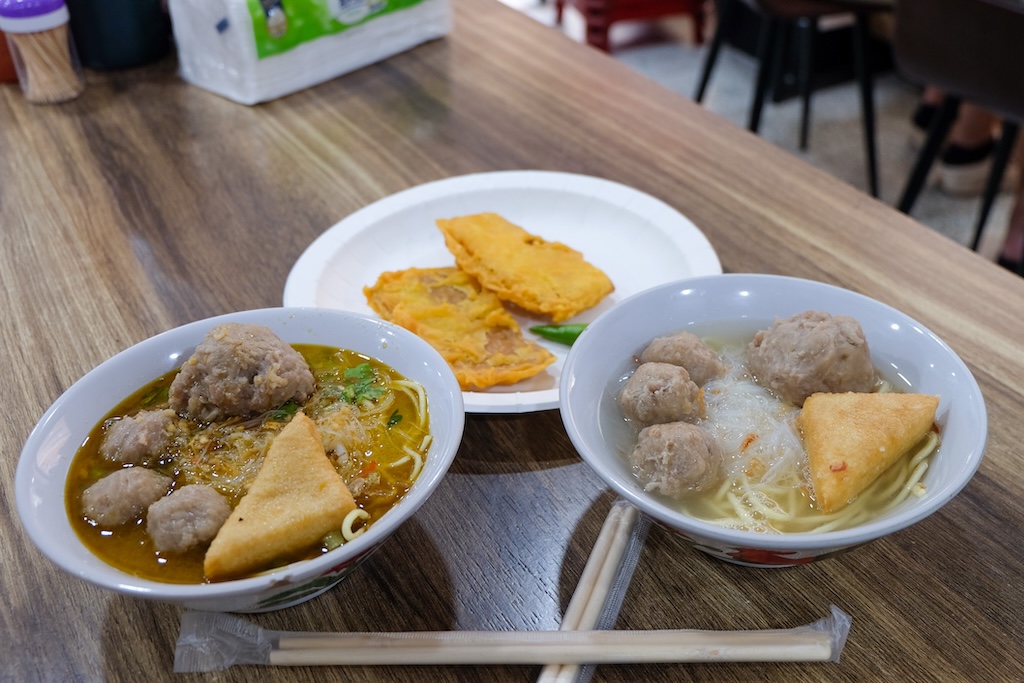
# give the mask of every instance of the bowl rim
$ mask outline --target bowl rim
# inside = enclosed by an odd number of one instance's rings
[[[455,458],[464,432],[465,414],[460,388],[448,365],[434,348],[410,331],[380,319],[344,310],[313,307],[268,307],[226,313],[179,325],[137,342],[102,361],[69,386],[46,410],[28,435],[20,454],[15,477],[16,510],[28,537],[45,556],[61,569],[91,584],[125,594],[171,602],[219,600],[255,595],[279,585],[282,590],[355,561],[375,548],[416,512],[436,489]],[[423,364],[449,389],[435,400],[449,404],[453,422],[445,427],[443,438],[435,438],[425,465],[413,486],[401,501],[378,520],[366,533],[335,549],[314,558],[299,561],[250,577],[213,583],[185,584],[165,583],[137,577],[104,562],[87,549],[72,529],[71,534],[80,548],[71,551],[55,540],[34,510],[35,477],[41,473],[35,457],[46,444],[47,437],[52,434],[68,405],[83,398],[83,394],[114,368],[137,358],[155,358],[161,351],[178,350],[171,358],[187,358],[206,331],[218,324],[228,322],[248,322],[271,325],[314,320],[321,317],[343,320],[380,332],[382,343],[394,341],[415,347],[418,353],[426,355]],[[71,456],[63,452],[57,465],[62,490],[66,483],[67,470],[81,443],[68,440]],[[79,552],[87,553],[103,567],[98,574],[81,568]],[[62,493],[61,501],[64,523],[71,527],[66,512],[66,502]],[[102,417],[113,408],[113,404],[95,409]]]
[[[568,436],[581,457],[607,485],[619,495],[662,524],[698,539],[710,539],[743,547],[777,551],[812,551],[822,549],[838,549],[864,543],[906,528],[927,517],[942,507],[963,490],[979,468],[984,455],[988,432],[987,409],[978,383],[964,362],[946,342],[924,325],[894,307],[860,293],[824,282],[788,276],[768,274],[727,273],[684,279],[656,286],[625,299],[590,323],[571,348],[565,363],[560,390],[562,420]],[[763,287],[765,283],[790,287],[811,288],[873,307],[912,326],[944,352],[956,368],[967,392],[966,409],[973,413],[972,422],[977,425],[977,434],[964,458],[964,465],[958,469],[959,477],[937,495],[925,496],[919,503],[899,512],[846,529],[823,532],[767,534],[726,528],[678,512],[622,483],[601,460],[590,454],[574,414],[575,398],[572,386],[579,371],[579,358],[608,327],[614,329],[615,322],[639,300],[664,297],[671,292],[708,286],[710,282],[714,286],[731,289]],[[779,317],[769,312],[768,317]]]

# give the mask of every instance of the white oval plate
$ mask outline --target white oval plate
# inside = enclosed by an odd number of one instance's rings
[[[689,220],[664,202],[630,187],[599,178],[558,172],[511,171],[466,175],[420,185],[379,200],[350,215],[327,230],[308,247],[293,266],[284,288],[283,305],[334,308],[375,316],[363,293],[363,287],[374,284],[382,272],[417,267],[438,267],[455,265],[434,220],[493,211],[529,232],[571,246],[610,277],[616,289],[598,305],[567,322],[589,322],[621,300],[650,287],[684,278],[722,273],[719,258],[702,232]],[[556,355],[558,360],[539,375],[513,385],[462,393],[467,413],[519,413],[557,408],[561,369],[569,347],[535,337],[528,328],[549,321],[515,315],[525,335],[538,341]]]

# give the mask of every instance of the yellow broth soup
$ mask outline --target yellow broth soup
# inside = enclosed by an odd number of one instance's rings
[[[299,409],[315,422],[329,459],[351,491],[359,508],[365,512],[348,533],[357,535],[392,508],[408,492],[422,468],[430,442],[426,397],[422,388],[379,361],[352,351],[317,345],[294,345],[309,365],[317,383],[313,395],[301,405],[293,402],[256,416],[201,423],[177,416],[172,441],[161,453],[140,464],[172,479],[172,491],[193,483],[211,486],[235,506],[245,494],[260,468],[269,443]],[[106,431],[118,420],[142,411],[168,409],[168,390],[177,370],[158,378],[128,397],[95,426],[76,454],[68,475],[65,498],[71,524],[85,545],[101,559],[123,571],[150,580],[173,583],[204,583],[203,564],[207,543],[178,554],[158,552],[146,530],[145,516],[111,528],[100,526],[83,511],[82,491],[123,465],[105,459],[100,450]],[[281,565],[325,552],[346,541],[340,529],[301,557],[281,558]]]

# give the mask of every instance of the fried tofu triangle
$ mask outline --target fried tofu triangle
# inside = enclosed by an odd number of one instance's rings
[[[493,292],[501,299],[515,304],[528,311],[550,317],[553,322],[564,321],[595,305],[614,290],[613,284],[604,272],[584,260],[581,253],[561,243],[549,241],[531,234],[494,213],[484,213],[436,221],[459,267],[476,278],[484,288]]]
[[[937,396],[902,393],[852,393],[814,393],[806,400],[798,419],[809,461],[811,478],[818,508],[827,513],[840,510],[855,499],[886,470],[920,443],[932,429],[939,400]]]
[[[314,423],[300,411],[272,441],[257,476],[213,541],[205,556],[203,573],[212,581],[241,577],[272,567],[275,563],[298,558],[302,553],[315,546],[331,531],[340,529],[345,518],[356,506],[351,493],[327,457]]]
[[[501,384],[511,384],[538,374],[557,359],[540,345],[524,338],[517,323],[494,294],[482,289],[472,277],[455,267],[416,269],[382,273],[376,284],[364,289],[369,305],[383,318],[408,329],[432,345],[450,365],[463,389],[480,389]]]

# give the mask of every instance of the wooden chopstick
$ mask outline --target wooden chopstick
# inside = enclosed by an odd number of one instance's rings
[[[595,628],[619,568],[638,514],[631,504],[613,504],[600,531],[562,620],[560,630],[590,630]],[[549,663],[541,671],[536,683],[560,683],[574,680],[578,672],[578,663]]]
[[[831,615],[807,625],[784,630],[726,631],[688,630],[618,631],[614,630],[544,631],[433,631],[386,633],[332,633],[268,631],[232,614],[184,611],[174,659],[175,673],[219,671],[240,664],[277,665],[413,665],[502,664],[583,664],[667,662],[724,662],[839,661],[852,621],[839,607],[831,606]]]
[[[559,631],[430,631],[387,633],[330,633],[265,631],[229,614],[185,612],[182,617],[182,630],[175,655],[175,672],[216,671],[235,664],[304,665],[381,665],[544,664],[538,683],[577,681],[584,665],[644,663],[838,661],[852,620],[834,605],[830,617],[806,626],[789,629],[735,631],[681,630],[602,630],[595,626],[607,617],[611,592],[629,583],[623,571],[625,554],[636,549],[643,522],[635,508],[621,500],[610,509],[568,606]]]
[[[834,638],[830,632],[812,629],[738,631],[670,630],[636,631],[593,630],[605,606],[639,516],[633,505],[614,504],[607,516],[567,608],[559,631],[447,631],[384,633],[281,634],[269,655],[270,665],[383,665],[544,664],[538,683],[573,681],[583,664],[665,662],[824,661],[833,659]]]
[[[828,632],[805,629],[746,631],[659,630],[647,631],[567,631],[513,632],[474,631],[414,632],[389,634],[345,633],[283,636],[268,657],[270,665],[378,665],[545,664],[557,661],[562,664],[672,662],[738,662],[827,661],[833,659],[833,638]]]

